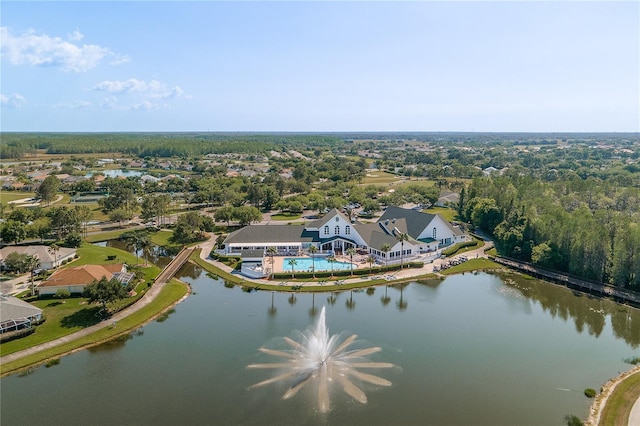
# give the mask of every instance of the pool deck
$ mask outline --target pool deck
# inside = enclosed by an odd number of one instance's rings
[[[285,259],[296,258],[312,259],[310,256],[301,255],[299,256],[274,256],[273,260],[274,262],[274,272],[291,272],[291,266],[285,263]],[[353,269],[355,270],[359,268],[368,267],[368,263],[359,263],[359,257],[367,258],[359,254],[359,256],[353,256]],[[349,256],[336,256],[335,258],[337,262],[351,263]],[[265,260],[267,269],[271,267],[271,258],[268,256]],[[316,263],[316,272],[323,271],[330,271],[330,268],[324,269],[325,268],[320,269]],[[316,256],[316,261],[321,258],[326,260],[326,256]],[[295,267],[297,272],[304,272]],[[339,270],[337,267],[335,271]]]

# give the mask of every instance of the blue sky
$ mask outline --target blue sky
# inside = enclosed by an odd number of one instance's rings
[[[640,1],[571,2],[546,1],[538,2],[165,2],[149,1],[127,2],[1,2],[1,130],[6,131],[554,131],[640,131]]]

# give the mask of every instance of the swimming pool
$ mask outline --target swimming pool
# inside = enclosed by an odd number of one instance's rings
[[[315,258],[315,264],[311,258],[301,257],[288,257],[284,259],[283,268],[286,271],[291,271],[292,267],[289,261],[294,258],[296,262],[292,269],[297,272],[302,272],[311,271],[314,266],[315,265],[315,271],[328,270],[326,271],[351,270],[351,263],[347,262],[342,262],[336,261],[331,263],[326,258],[320,257]]]

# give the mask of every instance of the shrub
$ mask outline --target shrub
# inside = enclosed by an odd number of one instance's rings
[[[567,426],[583,426],[583,423],[577,416],[573,415],[567,415],[566,414],[565,419]]]
[[[45,365],[47,368],[52,367],[52,366],[60,364],[60,358],[55,358],[47,361]]]
[[[589,398],[591,398],[595,397],[596,393],[596,391],[595,390],[591,388],[588,388],[584,390],[584,395]]]
[[[70,291],[68,289],[60,288],[62,289],[58,289],[54,295],[54,298],[62,299],[69,298],[71,295]]]

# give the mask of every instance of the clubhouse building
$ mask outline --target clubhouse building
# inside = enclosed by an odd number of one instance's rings
[[[414,259],[424,254],[435,255],[438,250],[449,245],[467,240],[468,236],[459,228],[454,226],[437,214],[429,214],[414,210],[390,206],[375,223],[363,223],[352,221],[337,209],[333,209],[321,218],[301,226],[291,225],[249,225],[230,234],[226,239],[220,253],[230,255],[241,255],[244,261],[261,263],[264,256],[275,250],[275,255],[284,256],[296,256],[308,253],[309,247],[314,246],[317,250],[316,255],[344,255],[347,249],[354,248],[359,255],[373,256],[378,262],[391,264]]]

